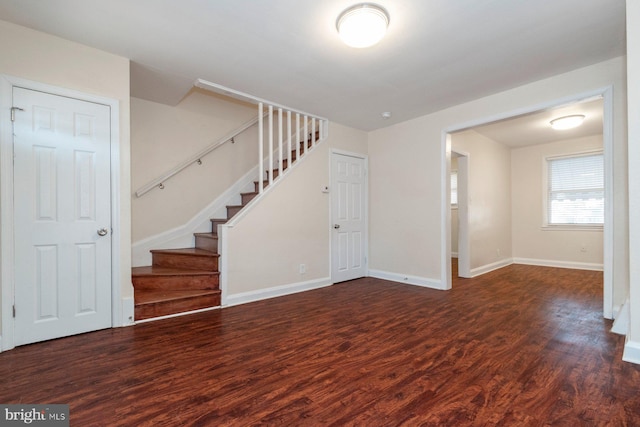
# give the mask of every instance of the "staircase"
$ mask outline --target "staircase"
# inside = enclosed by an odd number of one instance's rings
[[[254,192],[241,193],[241,205],[226,205],[226,218],[211,219],[212,232],[195,233],[195,248],[151,250],[153,265],[144,267],[133,267],[132,272],[132,280],[134,287],[135,317],[137,321],[186,312],[220,306],[221,302],[221,292],[219,288],[219,279],[218,226],[227,222],[259,194],[260,182],[254,180]],[[300,141],[300,155],[305,154],[321,136],[317,130],[313,139],[311,132],[306,141]],[[262,182],[263,189],[269,185],[269,174],[272,174],[271,181],[279,175],[279,168],[266,171],[267,179]],[[291,151],[291,162],[296,161],[297,149]],[[288,168],[288,159],[283,159],[283,171]]]

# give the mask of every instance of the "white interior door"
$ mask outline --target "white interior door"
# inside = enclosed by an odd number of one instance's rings
[[[110,327],[111,323],[111,222],[110,187],[110,107],[103,105],[26,89],[13,87],[13,105],[23,110],[16,111],[14,125],[15,309],[15,344],[20,345]]]
[[[364,159],[340,154],[332,153],[332,181],[331,185],[332,203],[332,282],[335,283],[367,276],[366,259],[366,172]]]

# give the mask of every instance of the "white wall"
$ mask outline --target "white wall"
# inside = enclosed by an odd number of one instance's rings
[[[130,186],[130,127],[129,60],[125,58],[9,23],[0,20],[0,73],[22,78],[50,85],[114,99],[119,102],[119,133],[120,173],[118,180],[118,203],[120,211],[120,229],[114,229],[120,240],[119,254],[120,275],[117,279],[121,285],[123,298],[132,297],[133,292],[130,273],[131,259]]]
[[[511,166],[510,149],[472,130],[451,134],[451,151],[459,151],[467,153],[469,158],[468,201],[468,229],[470,249],[470,265],[472,275],[495,268],[496,263],[509,263],[512,256],[511,205]]]
[[[640,28],[637,24],[640,20],[640,3],[636,0],[627,0],[626,5],[627,35],[627,73],[628,95],[628,138],[629,202],[629,235],[630,309],[630,321],[624,355],[624,359],[640,364],[640,214],[640,154]]]
[[[625,57],[607,61],[535,82],[369,133],[370,189],[370,269],[420,276],[430,281],[442,281],[446,279],[443,249],[447,247],[441,243],[450,237],[443,216],[449,210],[441,205],[447,191],[441,184],[447,175],[444,169],[445,149],[444,139],[445,131],[460,129],[526,112],[539,110],[540,106],[571,99],[582,93],[596,91],[609,86],[613,86],[613,98],[614,226],[614,305],[621,305],[626,296],[628,284],[628,254],[626,237],[628,233],[627,189],[626,104],[625,69]]]
[[[298,167],[294,167],[270,192],[233,227],[228,229],[225,251],[227,258],[227,292],[229,303],[234,304],[273,295],[269,293],[275,288],[285,286],[289,289],[300,289],[330,284],[330,195],[321,191],[322,187],[330,185],[330,153],[333,148],[367,155],[367,133],[330,122],[328,139],[311,151]],[[306,273],[299,274],[299,264],[306,264]]]
[[[512,167],[513,237],[513,254],[517,262],[536,263],[542,265],[560,265],[570,267],[601,269],[603,264],[603,229],[591,230],[592,231],[543,228],[544,215],[543,200],[545,196],[544,189],[543,165],[546,157],[580,153],[586,151],[602,149],[602,135],[574,139],[520,148],[511,150]]]
[[[257,116],[257,107],[225,98],[200,90],[193,90],[175,107],[131,97],[131,182],[134,191],[163,174]],[[257,165],[257,127],[255,126],[236,138],[234,143],[228,143],[202,158],[203,165],[194,164],[165,182],[162,190],[156,188],[138,198],[134,196],[132,202],[132,239],[134,243],[141,240],[183,225],[219,196],[248,171]]]

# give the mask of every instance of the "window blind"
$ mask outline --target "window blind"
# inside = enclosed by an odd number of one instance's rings
[[[604,169],[603,154],[594,154],[560,158],[548,159],[548,225],[602,225],[604,221]]]

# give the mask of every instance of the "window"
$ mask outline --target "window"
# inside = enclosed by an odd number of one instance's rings
[[[451,206],[453,207],[457,207],[458,202],[457,181],[458,174],[457,171],[453,170],[452,172],[451,170]]]
[[[591,153],[567,157],[547,158],[547,225],[564,225],[601,226],[604,222],[604,165],[602,153]]]

